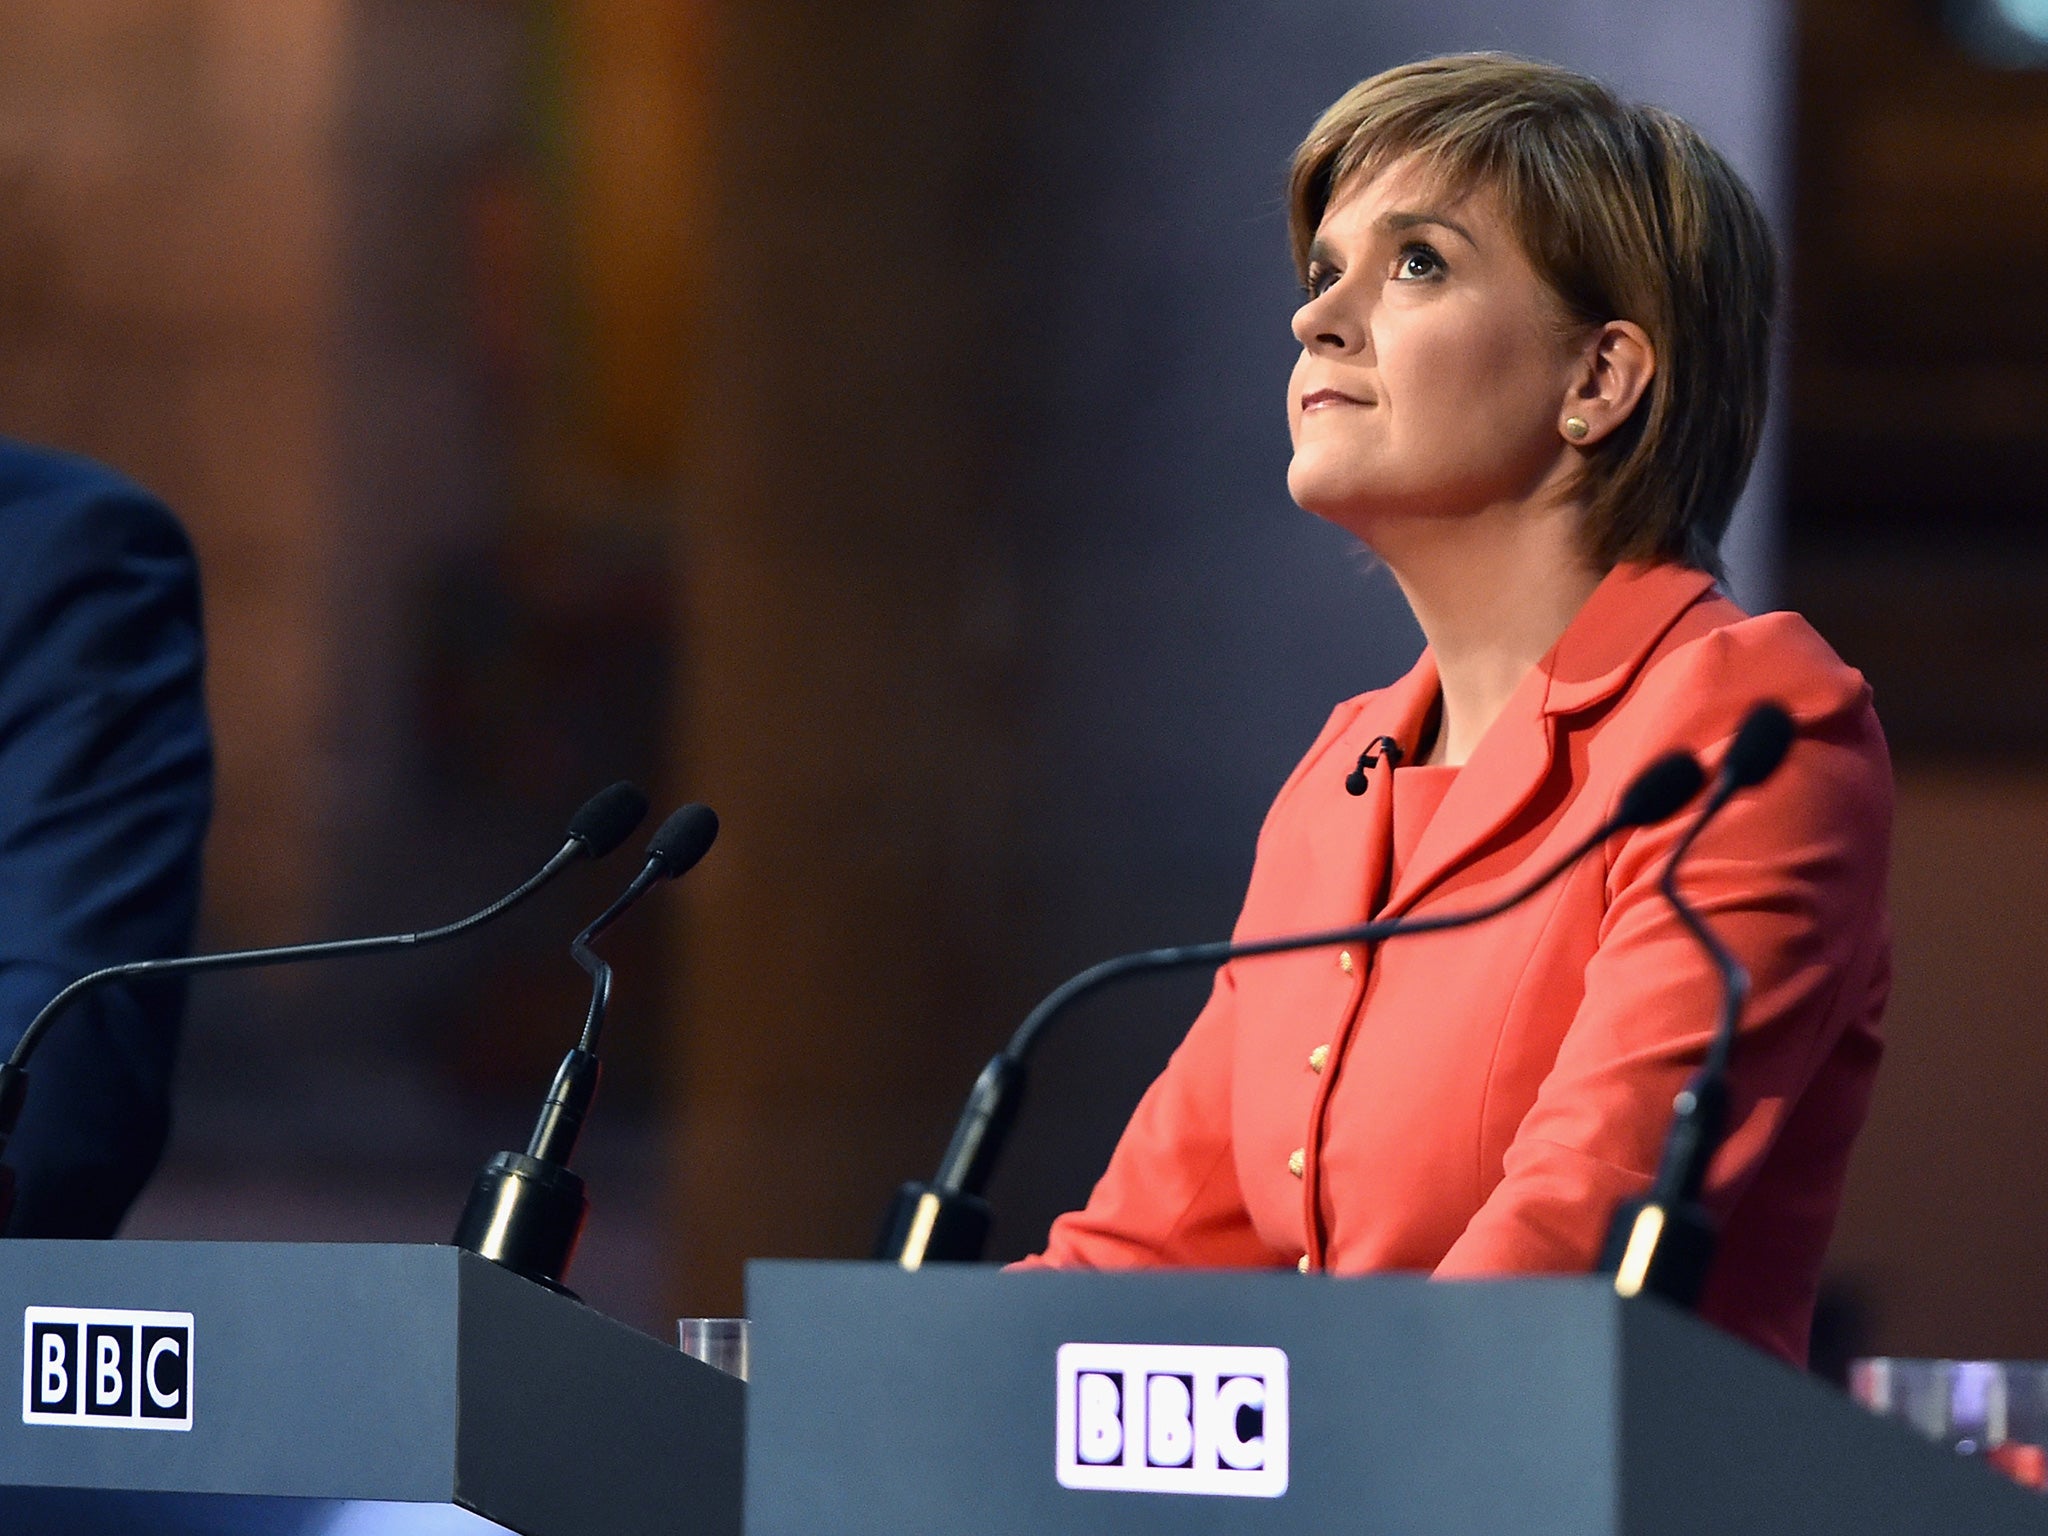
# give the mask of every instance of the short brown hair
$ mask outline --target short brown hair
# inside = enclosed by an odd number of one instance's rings
[[[1323,114],[1295,154],[1288,187],[1294,263],[1306,281],[1307,252],[1334,192],[1357,177],[1371,177],[1411,153],[1427,157],[1450,190],[1490,189],[1500,196],[1531,262],[1574,320],[1592,325],[1623,318],[1643,327],[1656,349],[1656,376],[1627,423],[1587,452],[1582,475],[1590,553],[1603,570],[1621,560],[1674,561],[1720,574],[1718,548],[1756,452],[1765,413],[1777,263],[1773,239],[1754,197],[1728,163],[1689,125],[1661,109],[1626,103],[1594,78],[1503,54],[1478,53],[1426,60],[1386,71],[1352,88]]]

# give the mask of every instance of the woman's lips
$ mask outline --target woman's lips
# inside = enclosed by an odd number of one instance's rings
[[[1304,414],[1327,407],[1343,405],[1354,406],[1363,406],[1371,403],[1335,389],[1326,388],[1307,393],[1302,397],[1301,408]]]

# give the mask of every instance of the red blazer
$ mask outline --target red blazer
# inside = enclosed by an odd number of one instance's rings
[[[1655,890],[1684,817],[1615,837],[1547,891],[1482,927],[1338,952],[1326,950],[1236,962],[1219,971],[1210,1001],[1136,1111],[1086,1208],[1056,1221],[1040,1263],[1063,1266],[1292,1266],[1336,1272],[1425,1271],[1443,1277],[1586,1271],[1595,1260],[1612,1207],[1649,1184],[1677,1093],[1704,1055],[1720,996],[1714,972]],[[1268,813],[1237,934],[1246,937],[1477,906],[1593,829],[1639,769],[1675,746],[1694,750],[1711,771],[1748,707],[1773,697],[1793,713],[1799,736],[1775,777],[1737,798],[1699,840],[1682,869],[1682,887],[1750,971],[1755,984],[1734,1056],[1730,1134],[1710,1173],[1706,1200],[1725,1225],[1702,1311],[1721,1326],[1792,1361],[1803,1361],[1821,1264],[1882,1048],[1878,1027],[1890,977],[1885,890],[1892,804],[1889,760],[1865,684],[1794,614],[1745,615],[1694,570],[1623,565],[1610,574],[1512,699],[1458,775],[1384,903],[1394,793],[1383,765],[1358,798],[1342,782],[1376,736],[1413,744],[1439,692],[1431,654],[1394,686],[1341,704]]]

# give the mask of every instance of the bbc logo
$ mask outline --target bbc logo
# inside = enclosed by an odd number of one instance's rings
[[[1057,1352],[1056,1473],[1060,1485],[1074,1489],[1264,1497],[1283,1496],[1288,1484],[1288,1360],[1283,1350],[1266,1347],[1069,1343]]]
[[[31,1307],[24,1310],[23,1423],[34,1425],[190,1430],[193,1422],[193,1317],[190,1313]]]

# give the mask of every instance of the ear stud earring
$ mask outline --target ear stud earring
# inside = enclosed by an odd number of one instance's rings
[[[1584,441],[1590,430],[1589,424],[1582,417],[1572,416],[1565,419],[1563,426],[1564,434],[1574,442]]]

